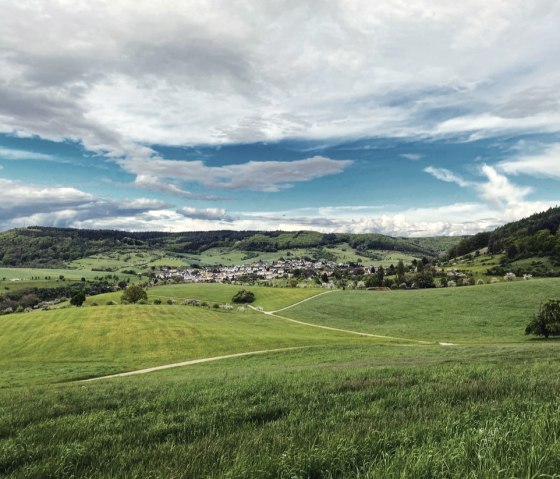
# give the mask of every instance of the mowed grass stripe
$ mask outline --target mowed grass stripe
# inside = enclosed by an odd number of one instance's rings
[[[352,341],[347,334],[317,330],[311,333],[308,327],[270,319],[250,310],[241,313],[235,311],[227,312],[187,306],[117,305],[83,308],[73,308],[0,317],[0,387],[30,382],[48,382],[98,376],[193,359],[258,350]]]

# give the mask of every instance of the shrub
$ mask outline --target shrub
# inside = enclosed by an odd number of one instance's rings
[[[483,279],[479,279],[476,283],[477,285],[481,285],[485,284],[485,281]]]
[[[492,278],[491,280],[491,284],[494,284],[499,283],[499,280],[496,278]]]
[[[547,338],[551,335],[560,335],[560,300],[551,299],[541,304],[538,312],[533,319],[527,326],[525,330],[525,334],[533,334],[539,336],[543,336]]]
[[[233,296],[232,301],[235,303],[251,303],[255,300],[255,296],[253,292],[244,289],[239,291]]]
[[[125,301],[129,303],[136,303],[141,300],[147,300],[147,294],[145,290],[141,286],[137,285],[131,285],[126,288],[123,293],[121,298],[124,304]]]
[[[161,305],[162,303],[161,299],[157,298],[159,299],[155,299],[153,302],[154,305]]]
[[[171,299],[169,299],[166,301],[168,305],[172,305],[177,303],[176,302],[175,300],[170,298]]]
[[[86,295],[83,291],[79,291],[72,296],[70,300],[70,304],[78,307],[82,306],[86,299]]]

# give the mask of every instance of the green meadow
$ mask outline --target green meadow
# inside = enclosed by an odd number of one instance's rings
[[[87,281],[93,281],[95,278],[104,276],[110,273],[83,269],[48,269],[26,268],[0,268],[0,293],[8,291],[14,291],[22,289],[37,288],[49,288],[63,286],[79,281],[83,278]],[[116,273],[121,279],[135,281],[136,277],[132,275],[122,274]]]
[[[0,476],[18,478],[38,477],[307,478],[554,478],[560,470],[559,341],[528,338],[522,332],[542,299],[560,296],[560,280],[532,281],[417,291],[339,291],[317,296],[272,316],[245,308],[241,311],[165,304],[94,306],[0,316]],[[196,298],[219,303],[233,292],[224,285],[177,285],[150,289],[151,297]],[[280,309],[322,292],[318,290],[251,287],[264,310]],[[80,382],[76,380],[194,359],[284,348],[298,348],[232,358],[132,376]],[[395,340],[355,335],[317,326],[399,337]],[[282,318],[309,323],[299,324]]]
[[[159,298],[164,303],[168,300],[181,302],[187,299],[195,299],[203,302],[224,304],[231,303],[234,295],[241,289],[248,289],[255,292],[255,302],[251,304],[255,307],[259,306],[267,310],[274,310],[282,308],[319,294],[326,291],[319,288],[274,288],[259,286],[243,286],[226,284],[198,283],[182,284],[159,286],[147,289],[149,303]],[[109,301],[120,302],[122,292],[115,292],[89,297],[86,302],[87,306],[96,303],[100,305],[105,304]]]
[[[398,336],[427,341],[473,343],[494,343],[527,341],[522,332],[541,302],[549,298],[560,297],[560,279],[533,279],[535,280],[450,288],[405,291],[399,290],[385,292],[377,291],[344,291],[322,296],[311,302],[306,302],[282,312],[283,316],[326,326],[352,329],[375,334]]]

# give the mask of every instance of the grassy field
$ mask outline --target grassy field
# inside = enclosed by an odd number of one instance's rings
[[[190,284],[183,284],[159,286],[147,289],[149,303],[158,298],[164,303],[169,299],[181,302],[186,299],[195,299],[212,303],[226,304],[232,302],[232,297],[241,289],[246,289],[255,293],[255,302],[251,304],[256,307],[260,306],[267,310],[279,309],[323,292],[321,288],[273,288],[257,286],[244,286],[224,284],[200,283],[192,283]],[[111,301],[119,302],[123,292],[117,292],[88,297],[86,305],[94,303],[101,305]]]
[[[169,253],[160,250],[140,251],[137,249],[123,249],[106,253],[102,253],[92,256],[73,261],[67,265],[68,267],[86,270],[98,270],[115,272],[125,270],[134,270],[138,272],[148,271],[151,266],[162,266],[181,267],[190,265],[189,261],[184,259],[178,255],[173,257]]]
[[[74,282],[79,281],[84,278],[88,281],[93,280],[97,277],[102,277],[110,273],[79,269],[48,269],[26,268],[0,268],[0,294],[4,291],[13,291],[28,288],[47,288],[61,286]],[[123,274],[116,274],[123,279],[137,280],[135,276]],[[63,279],[59,278],[63,275]]]
[[[272,320],[256,312],[223,311],[189,306],[116,305],[84,308],[73,308],[0,317],[0,352],[0,388],[28,383],[59,381],[107,374],[193,359],[250,351],[297,346],[308,346],[352,339],[341,333],[318,331],[309,336],[309,327]]]
[[[0,390],[0,469],[7,477],[75,477],[348,478],[469,478],[552,477],[560,468],[560,407],[557,401],[560,374],[555,366],[560,358],[557,348],[509,349],[430,350],[411,348],[368,345],[333,347],[236,359],[154,374],[92,383]]]
[[[279,314],[311,323],[375,333],[427,338],[432,344],[387,341],[301,325],[253,311],[225,311],[176,305],[136,305],[86,307],[0,317],[0,476],[19,478],[35,477],[296,478],[558,478],[560,468],[559,341],[527,339],[522,332],[542,298],[560,297],[560,280],[534,281],[431,290],[378,292],[340,291],[317,297]],[[293,346],[305,348],[236,358],[129,377],[78,384],[64,381],[202,357]],[[151,289],[180,297],[204,295],[216,302],[229,291],[222,285],[180,285]],[[256,290],[267,310],[291,304],[312,290],[269,288],[270,294]],[[437,344],[446,341],[460,343],[452,347]]]
[[[560,296],[560,279],[540,279],[536,280],[451,288],[406,291],[398,290],[386,292],[372,291],[348,291],[324,295],[311,302],[307,302],[283,312],[284,316],[323,325],[350,329],[377,334],[399,336],[423,340],[446,342],[497,342],[528,341],[523,334],[525,327],[543,300]]]

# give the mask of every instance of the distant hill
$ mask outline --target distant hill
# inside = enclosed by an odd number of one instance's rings
[[[560,207],[555,207],[543,212],[535,214],[521,220],[504,225],[491,232],[484,232],[465,238],[449,249],[448,253],[450,257],[458,257],[487,247],[490,254],[505,253],[505,264],[528,258],[539,257],[547,257],[555,263],[560,262]]]
[[[199,254],[211,248],[222,248],[226,250],[248,252],[280,252],[284,250],[304,249],[308,248],[323,249],[344,244],[363,257],[375,257],[376,251],[385,250],[397,251],[419,257],[434,258],[444,253],[459,242],[461,238],[444,237],[414,238],[391,237],[379,234],[352,234],[338,233],[326,234],[309,231],[288,232],[278,231],[215,231],[168,233],[162,232],[131,232],[107,230],[87,230],[47,227],[28,227],[15,229],[0,233],[0,266],[23,267],[63,267],[66,263],[96,254],[109,252],[124,248],[142,251],[157,249],[174,254]]]

